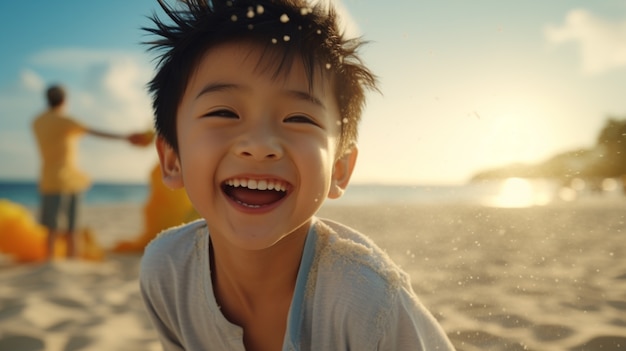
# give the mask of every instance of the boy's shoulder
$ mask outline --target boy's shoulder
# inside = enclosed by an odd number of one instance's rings
[[[199,219],[194,221],[169,228],[164,230],[158,234],[145,246],[144,257],[149,256],[158,258],[164,255],[172,256],[186,251],[193,250],[197,242],[206,231],[207,226],[205,220]]]
[[[327,219],[319,219],[317,226],[318,242],[317,249],[318,261],[316,267],[322,272],[328,272],[332,274],[344,274],[349,277],[355,274],[361,276],[367,276],[375,280],[382,280],[378,283],[385,285],[388,288],[397,288],[410,285],[409,276],[390,258],[388,254],[384,251],[367,236],[356,230],[338,222]]]
[[[411,335],[415,335],[415,328],[423,328],[428,314],[413,291],[408,274],[392,261],[390,257],[368,237],[360,232],[342,224],[328,219],[318,219],[315,225],[316,238],[315,257],[310,269],[305,292],[306,320],[307,328],[323,330],[343,330],[347,327],[355,333],[342,333],[336,340],[346,343],[344,339],[348,335],[348,343],[362,346],[379,345],[385,336],[393,338],[396,333]],[[311,338],[316,339],[325,337],[313,333]],[[411,323],[413,319],[418,319],[419,327]]]

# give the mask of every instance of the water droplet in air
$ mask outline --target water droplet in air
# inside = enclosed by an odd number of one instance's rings
[[[249,7],[246,15],[249,18],[253,18],[255,15],[254,11],[252,7]]]
[[[286,14],[282,14],[284,15],[281,15],[280,20],[282,23],[286,23],[289,22],[289,18]]]
[[[237,17],[237,16],[233,14],[231,17],[231,21],[236,22],[238,18]]]
[[[327,68],[325,69],[329,69],[333,66],[329,63],[327,63],[325,67]]]
[[[304,7],[300,9],[300,13],[303,17],[304,16],[312,12],[312,9],[307,7]]]
[[[317,34],[321,34],[321,30],[319,28],[316,32]]]
[[[290,41],[290,36],[286,35],[283,37],[284,42],[285,41],[286,42]]]
[[[345,124],[346,124],[350,121],[346,118],[343,118],[342,122]]]
[[[264,13],[264,7],[261,5],[257,5],[256,10],[257,14],[259,14],[259,15]]]
[[[273,44],[276,44],[277,43],[277,39],[276,38],[272,38],[271,40]]]

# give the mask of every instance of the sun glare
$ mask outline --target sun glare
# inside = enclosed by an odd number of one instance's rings
[[[520,178],[509,178],[504,180],[499,189],[498,193],[487,201],[487,205],[497,207],[505,207],[509,208],[528,207],[538,205],[544,205],[550,201],[548,192],[545,191],[535,184],[528,180]]]

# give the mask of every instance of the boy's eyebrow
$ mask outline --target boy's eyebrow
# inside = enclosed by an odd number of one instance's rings
[[[223,83],[211,83],[203,87],[201,91],[197,94],[196,99],[197,99],[201,96],[208,93],[221,91],[240,88],[240,86],[235,84]]]
[[[223,91],[231,89],[245,89],[245,87],[237,84],[225,83],[221,83],[210,83],[203,87],[197,95],[196,99],[205,94],[215,92]],[[326,108],[322,101],[313,95],[307,92],[296,90],[287,89],[283,91],[285,94],[294,98],[312,103],[326,110]]]
[[[325,105],[321,102],[322,101],[313,95],[307,92],[295,90],[285,90],[286,94],[300,100],[302,100],[310,102],[324,109],[326,109]]]

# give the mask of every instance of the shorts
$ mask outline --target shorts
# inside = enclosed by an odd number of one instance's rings
[[[79,194],[73,193],[75,194],[43,194],[41,198],[40,223],[49,229],[50,233],[59,230],[59,218],[65,221],[66,228],[69,233],[73,233],[76,227],[78,211]]]

